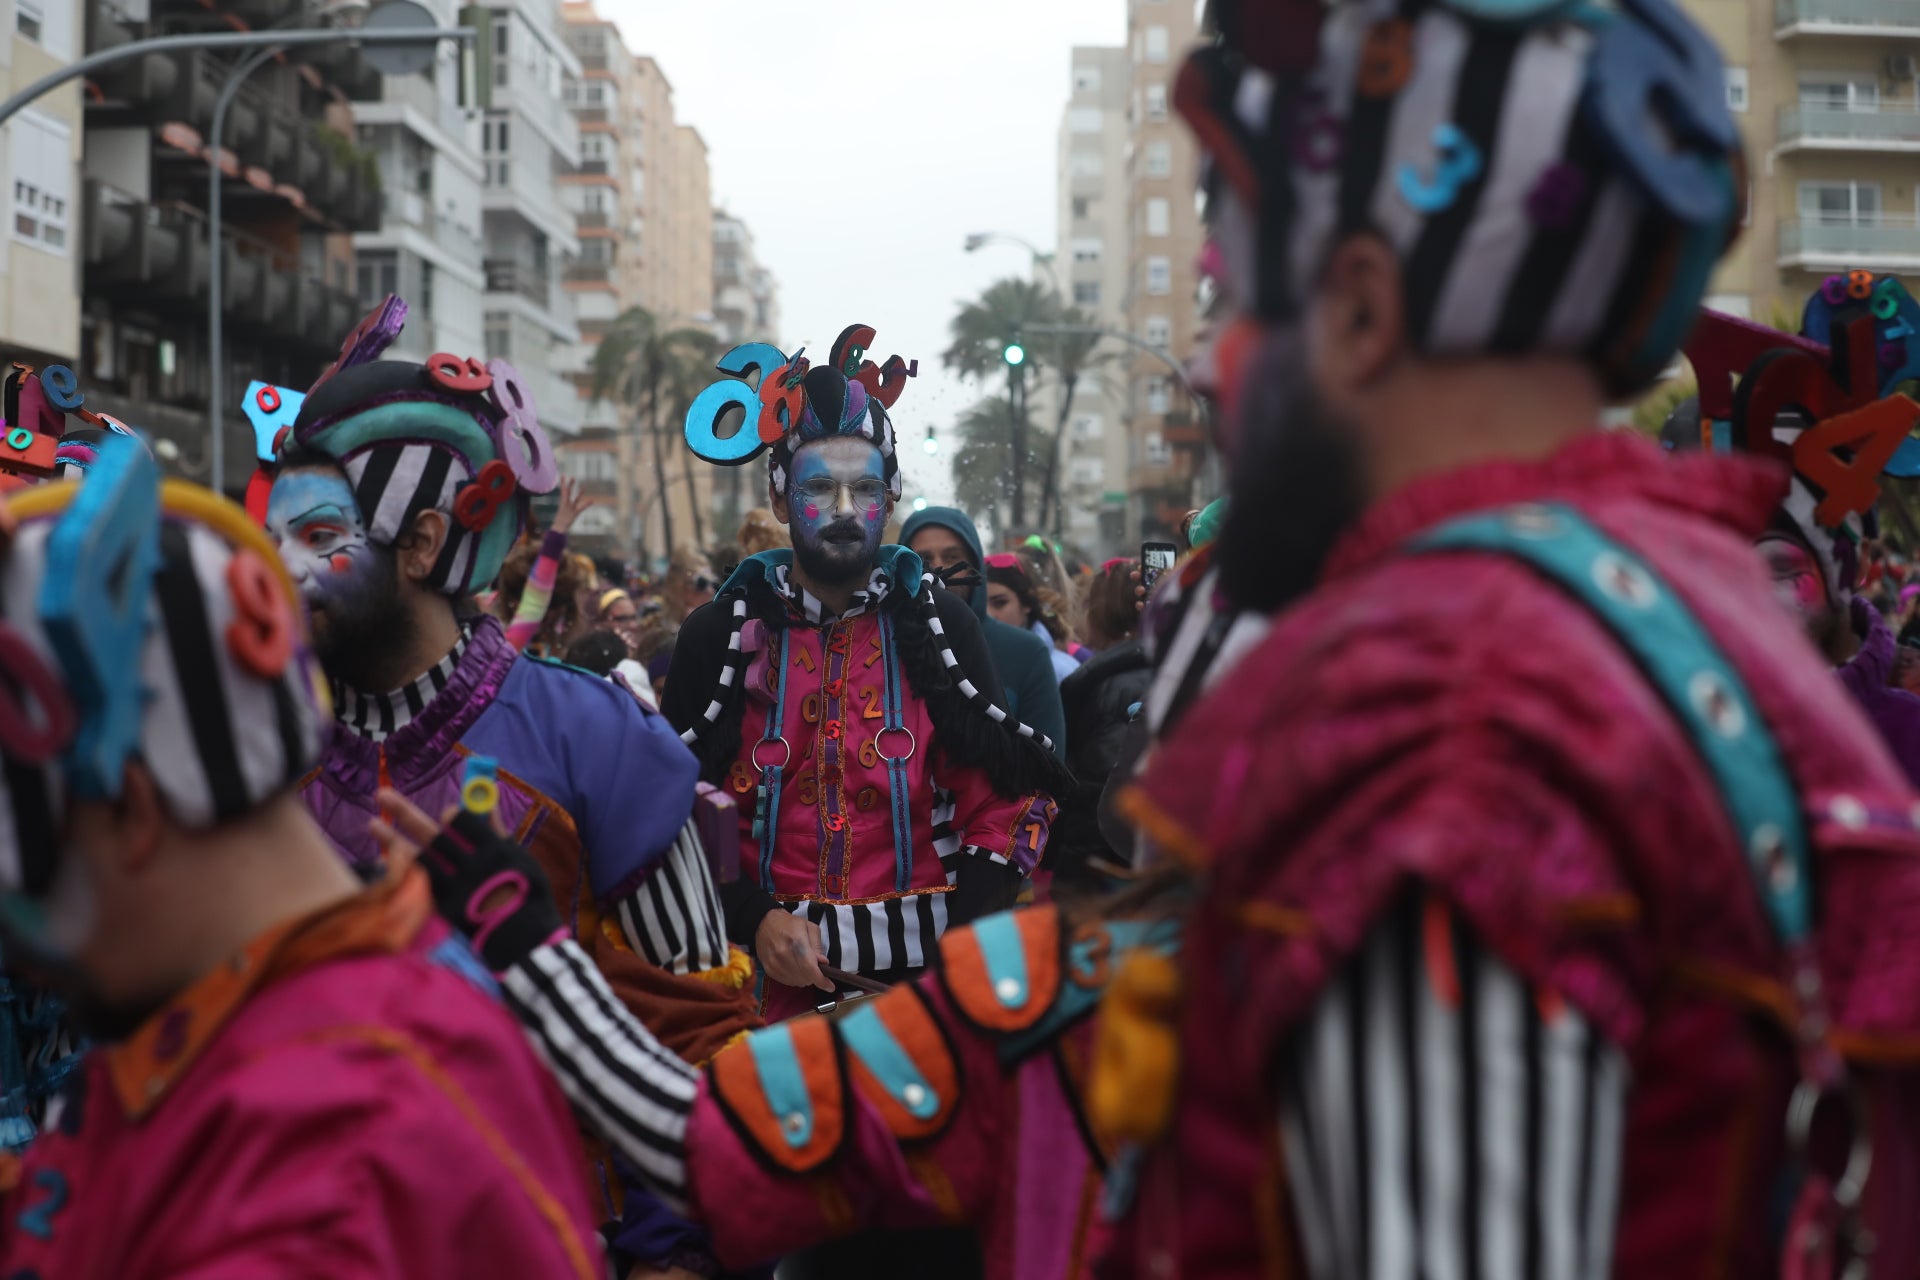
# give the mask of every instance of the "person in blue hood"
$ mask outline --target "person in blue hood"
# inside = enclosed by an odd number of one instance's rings
[[[928,507],[909,516],[902,526],[901,539],[932,570],[940,575],[948,588],[967,600],[983,627],[987,646],[1002,681],[1012,714],[1051,738],[1056,753],[1065,759],[1065,717],[1049,647],[1035,635],[998,622],[989,616],[982,572],[984,548],[974,523],[964,512],[952,507]]]

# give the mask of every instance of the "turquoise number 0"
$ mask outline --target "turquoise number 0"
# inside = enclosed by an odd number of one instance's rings
[[[75,794],[87,799],[111,799],[119,796],[126,759],[139,747],[144,700],[141,661],[151,583],[159,563],[159,471],[151,455],[135,440],[113,435],[103,442],[87,482],[54,526],[48,540],[46,572],[39,603],[44,627],[67,677],[79,715],[79,730],[66,758]]]
[[[738,465],[751,459],[765,447],[756,428],[758,393],[742,379],[757,370],[763,375],[786,364],[788,356],[768,343],[751,343],[733,347],[716,362],[716,367],[736,378],[710,384],[695,399],[687,411],[684,430],[688,446],[702,459],[715,464]],[[721,439],[715,429],[723,412],[737,404],[745,411],[739,430],[731,438]]]

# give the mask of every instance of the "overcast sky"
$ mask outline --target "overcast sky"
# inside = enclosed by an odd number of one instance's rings
[[[709,147],[714,202],[747,220],[758,256],[779,278],[783,333],[768,336],[788,350],[803,343],[821,359],[840,330],[855,321],[875,326],[877,360],[895,352],[922,365],[894,411],[910,483],[921,477],[935,502],[950,494],[943,450],[931,475],[920,443],[930,422],[950,447],[950,422],[983,392],[941,371],[939,359],[956,305],[999,277],[1030,272],[1027,252],[1003,243],[967,255],[962,242],[972,230],[1006,230],[1051,251],[1055,235],[1055,149],[1061,113],[1069,92],[1072,45],[1124,43],[1126,0],[972,0],[964,4],[767,0],[598,0],[599,12],[617,22],[631,51],[656,57],[674,89],[677,120],[697,126]]]

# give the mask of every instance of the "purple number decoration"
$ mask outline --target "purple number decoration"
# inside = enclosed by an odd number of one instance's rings
[[[1740,145],[1737,130],[1726,105],[1722,60],[1712,42],[1668,0],[1622,0],[1617,17],[1601,29],[1588,72],[1583,108],[1601,135],[1658,204],[1682,222],[1702,227],[1731,220],[1735,206],[1735,189],[1726,163]]]
[[[75,794],[88,799],[111,799],[119,796],[126,760],[138,750],[146,699],[140,673],[152,580],[159,564],[159,472],[153,457],[133,439],[111,436],[100,444],[98,461],[49,536],[38,609],[79,711],[79,727],[65,762]]]
[[[502,419],[500,434],[501,454],[516,477],[520,488],[530,493],[548,493],[558,485],[559,476],[556,459],[547,436],[539,421],[532,396],[515,368],[505,360],[496,358],[488,362],[486,369],[493,379],[487,394]]]

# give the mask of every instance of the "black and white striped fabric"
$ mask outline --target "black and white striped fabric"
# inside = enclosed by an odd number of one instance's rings
[[[696,1071],[661,1045],[615,996],[592,962],[570,938],[538,949],[501,976],[503,994],[577,1113],[645,1178],[649,1186],[676,1212],[687,1213],[686,1131],[696,1092]]]
[[[829,614],[822,602],[808,590],[791,582],[790,565],[780,564],[773,567],[772,578],[774,587],[788,602],[799,616],[804,617],[810,624],[818,626],[836,618],[844,620],[858,616],[879,607],[887,597],[890,580],[885,570],[877,566],[872,572],[866,587],[853,592],[846,608],[836,614]]]
[[[1437,975],[1424,957],[1417,899],[1380,924],[1323,997],[1282,1055],[1281,1134],[1295,1219],[1312,1280],[1451,1278],[1455,1280],[1604,1280],[1610,1269],[1629,1078],[1623,1054],[1570,1007],[1547,1001],[1450,919],[1451,946]]]
[[[954,654],[939,615],[935,590],[936,576],[929,571],[923,575],[923,594],[928,623],[944,666],[954,678],[957,690],[996,723],[1009,726],[1022,736],[1035,740],[1048,752],[1054,750],[1051,738],[1014,717],[1003,707],[996,703],[970,679]]]
[[[358,736],[378,743],[405,727],[446,687],[465,652],[471,633],[471,625],[463,622],[460,637],[453,648],[439,663],[401,689],[380,693],[367,693],[335,681],[332,685],[337,723]]]
[[[715,888],[709,861],[695,821],[690,819],[662,858],[635,891],[618,904],[616,915],[630,947],[657,967],[680,975],[713,970],[729,962],[729,947],[725,935],[724,914]]]
[[[474,478],[472,470],[453,448],[435,442],[413,441],[402,444],[383,443],[343,458],[341,463],[364,517],[369,540],[378,545],[392,545],[423,510],[451,511],[459,490]],[[474,566],[480,536],[456,520],[449,520],[446,542],[426,584],[439,591],[451,584],[464,582]]]
[[[1298,315],[1338,239],[1363,231],[1382,236],[1403,264],[1406,326],[1415,346],[1432,354],[1556,352],[1586,357],[1618,393],[1655,378],[1682,342],[1716,260],[1737,231],[1742,203],[1738,133],[1723,109],[1681,133],[1649,98],[1643,148],[1699,159],[1719,188],[1711,216],[1644,181],[1594,105],[1609,63],[1596,56],[1614,27],[1643,20],[1616,5],[1567,5],[1514,21],[1487,20],[1437,0],[1337,0],[1323,19],[1314,69],[1298,83],[1208,49],[1194,55],[1175,92],[1181,109],[1215,154],[1209,220],[1227,265],[1220,278],[1240,308],[1277,320]],[[1688,69],[1717,83],[1723,71],[1703,39]],[[1247,60],[1258,65],[1271,50],[1248,50]]]
[[[163,506],[159,564],[147,602],[148,624],[136,674],[147,697],[138,751],[176,821],[195,830],[238,818],[298,782],[319,756],[327,710],[315,660],[301,639],[279,677],[265,680],[239,665],[226,638],[240,617],[226,577],[236,549],[222,532]],[[64,785],[57,762],[39,765],[8,756],[0,801],[0,885],[33,884],[39,876],[23,876],[23,858],[43,863],[59,848]],[[62,669],[38,613],[48,540],[59,515],[24,517],[0,568],[0,613],[53,673]]]
[[[826,948],[826,964],[852,972],[873,973],[894,969],[922,967],[931,963],[938,940],[947,926],[947,892],[937,889],[868,903],[832,903],[813,901],[781,902],[780,907],[796,917],[818,925]]]

